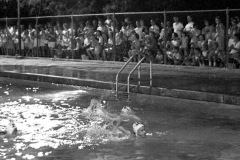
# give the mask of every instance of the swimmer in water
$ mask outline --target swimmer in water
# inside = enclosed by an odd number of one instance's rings
[[[109,139],[114,141],[131,139],[140,138],[144,138],[146,135],[145,127],[143,123],[139,122],[135,122],[132,126],[132,130],[133,130],[132,132],[126,129],[122,126],[117,126],[110,128],[106,128],[108,131],[109,129],[108,136]]]
[[[120,123],[126,122],[130,122],[130,121],[134,122],[138,122],[142,121],[140,117],[139,119],[138,115],[137,117],[134,112],[130,107],[126,106],[124,107],[123,107],[120,114],[114,121],[116,121],[113,123],[117,123],[114,125],[119,126],[122,124]]]
[[[100,125],[100,129],[96,130],[96,128],[99,128],[95,126],[89,128],[89,134],[94,133],[94,135],[99,134],[100,136],[103,132],[108,138],[108,139],[116,141],[130,139],[134,137],[144,137],[145,135],[145,125],[140,121],[142,121],[139,117],[135,115],[134,111],[129,107],[127,106],[123,107],[120,114],[118,115],[111,113],[108,112],[105,108],[105,102],[103,105],[100,100],[92,99],[89,107],[85,110],[84,109],[84,113],[87,113],[88,116],[101,118],[102,121],[103,119],[103,123],[96,123],[97,126]],[[122,126],[122,124],[127,122],[128,124],[132,122],[132,132],[126,129]]]
[[[15,135],[17,132],[17,128],[14,123],[10,120],[6,119],[2,119],[1,121],[0,119],[0,136]]]
[[[86,109],[83,111],[83,114],[87,115],[89,117],[100,117],[104,119],[105,121],[109,121],[114,120],[117,116],[118,115],[109,112],[104,108],[106,107],[105,104],[107,102],[103,101],[103,104],[100,100],[94,99],[92,99],[90,103],[90,106]]]

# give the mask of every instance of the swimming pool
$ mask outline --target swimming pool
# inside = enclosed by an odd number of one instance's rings
[[[131,95],[130,102],[124,99],[116,100],[112,91],[89,88],[43,83],[0,78],[0,118],[8,117],[14,121],[18,129],[18,136],[8,137],[0,137],[0,159],[22,160],[23,159],[46,160],[99,160],[103,159],[111,160],[136,159],[153,160],[157,159],[166,160],[198,160],[202,159],[213,160],[240,159],[240,110],[238,106],[194,101],[144,95]],[[119,113],[123,106],[129,105],[136,113],[139,117],[148,122],[147,129],[147,137],[142,139],[119,141],[109,141],[101,138],[97,139],[89,137],[86,133],[86,129],[90,127],[92,122],[80,115],[82,109],[88,107],[92,98],[107,100],[109,109],[113,113]]]

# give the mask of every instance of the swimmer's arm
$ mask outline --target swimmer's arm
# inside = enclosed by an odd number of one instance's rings
[[[120,126],[117,128],[121,131],[129,138],[131,137],[131,132],[125,129],[124,127]]]

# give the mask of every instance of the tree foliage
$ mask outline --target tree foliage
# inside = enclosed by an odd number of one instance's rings
[[[229,1],[225,0],[220,0],[216,1],[216,0],[211,1],[207,0],[148,0],[144,1],[140,0],[20,0],[21,6],[21,16],[34,16],[38,15],[42,16],[47,15],[55,15],[74,14],[78,14],[112,12],[125,12],[132,11],[130,12],[149,11],[177,10],[184,10],[207,9],[223,9],[228,7],[231,8],[235,8],[240,5],[240,0],[233,0]],[[17,10],[12,8],[17,8],[17,0],[7,0],[9,1],[0,0],[0,17],[17,17]]]

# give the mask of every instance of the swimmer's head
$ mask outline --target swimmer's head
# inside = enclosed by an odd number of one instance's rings
[[[121,112],[124,113],[128,113],[132,112],[132,109],[130,107],[126,106],[122,108]]]
[[[134,133],[136,136],[137,137],[144,137],[146,133],[145,128],[143,123],[139,122],[135,122],[133,125],[133,129]]]

